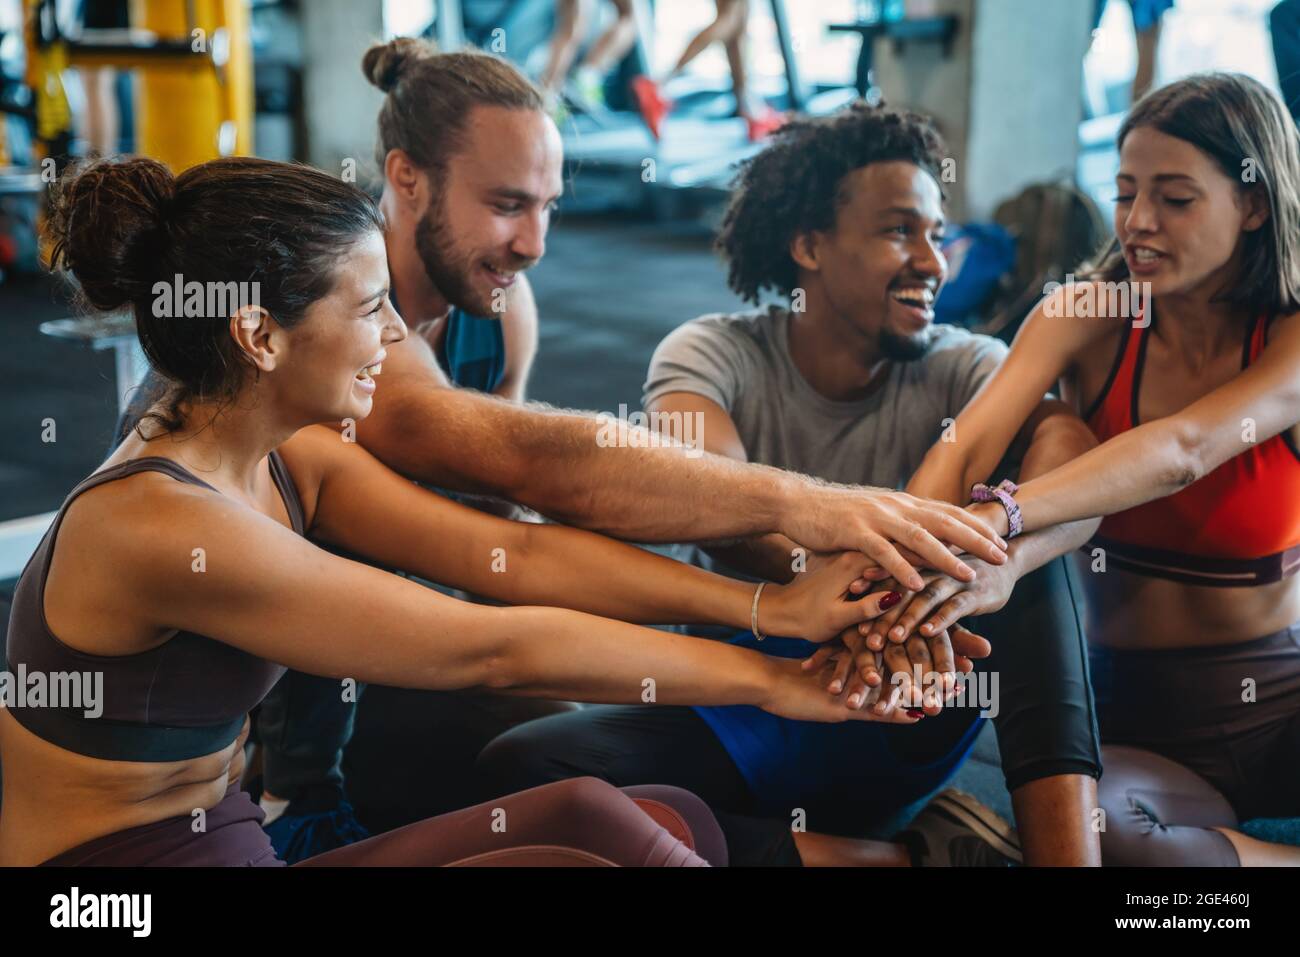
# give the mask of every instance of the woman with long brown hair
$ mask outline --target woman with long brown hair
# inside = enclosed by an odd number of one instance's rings
[[[1247,819],[1300,817],[1300,575],[1300,337],[1300,133],[1279,100],[1257,81],[1236,74],[1195,75],[1154,91],[1137,104],[1120,129],[1114,242],[1088,280],[1051,292],[1027,319],[1004,365],[955,422],[956,443],[934,445],[917,479],[923,494],[956,494],[986,480],[1029,411],[1058,383],[1102,441],[1099,447],[1023,486],[979,490],[990,504],[975,506],[1010,534],[1090,517],[1107,516],[1078,562],[1087,597],[1092,674],[1104,751],[1098,817],[1104,864],[1296,865],[1300,850],[1243,833]],[[960,585],[930,593],[907,617],[907,628],[946,628],[957,612],[952,603],[933,613]]]

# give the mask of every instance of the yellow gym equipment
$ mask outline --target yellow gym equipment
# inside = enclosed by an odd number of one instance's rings
[[[37,139],[44,156],[65,157],[71,136],[71,115],[61,76],[66,67],[114,67],[135,71],[135,152],[163,161],[176,173],[198,163],[221,156],[251,154],[254,113],[251,48],[247,0],[131,0],[129,31],[91,31],[76,41],[63,36],[54,17],[55,0],[26,0],[27,81],[35,93]]]

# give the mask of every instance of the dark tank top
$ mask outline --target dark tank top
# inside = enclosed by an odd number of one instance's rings
[[[225,748],[240,734],[247,712],[261,701],[282,675],[285,668],[206,636],[178,631],[159,646],[137,654],[114,656],[94,655],[71,648],[54,636],[45,621],[43,596],[57,534],[66,511],[77,496],[94,487],[145,471],[159,471],[185,483],[217,490],[168,458],[144,457],[107,468],[87,478],[70,493],[23,572],[14,593],[3,664],[12,682],[40,674],[51,688],[58,675],[103,673],[96,717],[86,717],[86,707],[10,707],[12,716],[33,734],[67,750],[97,758],[128,761],[180,761],[207,755]],[[304,534],[304,514],[299,496],[280,457],[273,450],[269,457],[270,471],[296,534]]]

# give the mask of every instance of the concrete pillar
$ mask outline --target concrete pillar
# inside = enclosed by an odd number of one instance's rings
[[[377,117],[383,94],[366,80],[361,71],[361,57],[370,44],[384,39],[382,0],[314,0],[299,5],[303,46],[303,105],[306,131],[306,161],[325,171],[340,174],[345,158],[357,161],[358,182],[364,182],[363,171],[373,172],[373,150]]]
[[[949,214],[956,219],[988,219],[996,205],[1030,183],[1073,174],[1078,154],[1078,127],[1082,117],[1082,59],[1089,43],[1090,4],[1041,0],[932,0],[916,5],[936,14],[956,14],[961,24],[948,59],[937,42],[909,43],[899,57],[888,42],[877,46],[876,79],[891,106],[912,108],[936,118],[956,162],[956,182],[944,184],[950,196]]]

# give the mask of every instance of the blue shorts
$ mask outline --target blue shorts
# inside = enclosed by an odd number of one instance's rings
[[[800,807],[809,814],[809,829],[850,833],[867,821],[880,820],[942,786],[964,761],[982,727],[978,708],[952,708],[907,727],[871,722],[832,724],[795,721],[778,717],[752,706],[695,707],[723,745],[756,796],[758,813],[787,817]],[[750,632],[740,632],[727,642],[784,658],[803,658],[818,646],[800,639],[769,637],[760,645]]]

